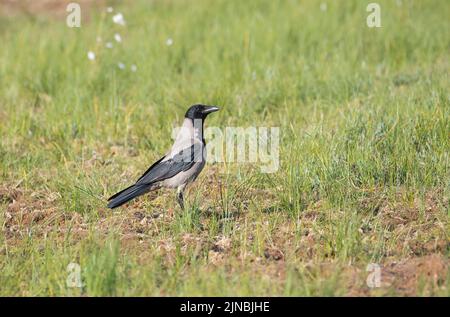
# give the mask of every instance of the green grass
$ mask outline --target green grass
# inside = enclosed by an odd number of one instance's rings
[[[449,296],[448,249],[450,174],[449,1],[380,1],[382,28],[367,28],[365,1],[327,1],[327,11],[320,11],[320,1],[205,1],[152,1],[114,4],[115,12],[123,12],[127,27],[115,26],[103,7],[81,7],[90,12],[80,28],[68,29],[64,19],[45,14],[9,16],[0,13],[0,168],[0,295],[85,295],[89,296],[202,295],[426,295]],[[172,127],[179,125],[188,106],[197,102],[220,105],[221,111],[207,119],[207,126],[280,127],[280,170],[273,174],[261,173],[258,164],[209,164],[188,195],[188,210],[182,213],[177,206],[174,193],[164,191],[159,198],[139,200],[130,206],[112,211],[105,209],[105,198],[132,182],[170,147]],[[392,284],[371,290],[365,286],[367,263],[379,263],[397,278]],[[438,261],[440,278],[433,282],[426,271],[417,270],[417,284],[407,270],[418,261]],[[67,265],[72,262],[80,264],[84,288],[76,289],[66,287]],[[117,45],[112,38],[115,31],[121,34],[124,42]],[[94,62],[87,59],[89,49],[98,55]],[[106,40],[116,44],[111,50],[104,47]],[[127,64],[124,71],[117,67],[118,61]],[[131,63],[138,66],[137,72],[130,72]],[[173,38],[173,45],[166,46],[166,38]]]

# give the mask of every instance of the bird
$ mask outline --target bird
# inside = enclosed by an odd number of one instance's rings
[[[143,175],[132,185],[115,194],[108,199],[107,207],[113,209],[118,207],[137,197],[160,188],[177,188],[177,201],[182,210],[184,210],[184,191],[187,186],[194,181],[203,169],[206,162],[206,143],[203,134],[204,124],[206,117],[210,114],[219,110],[220,107],[200,104],[194,104],[186,111],[183,123],[170,150],[161,158],[151,165]]]

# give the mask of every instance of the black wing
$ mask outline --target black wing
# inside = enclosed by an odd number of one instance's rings
[[[203,154],[204,148],[201,143],[196,143],[187,148],[182,150],[170,159],[163,161],[166,156],[162,158],[156,162],[140,177],[136,183],[136,185],[149,184],[165,180],[174,176],[181,172],[186,171],[192,167],[196,162],[200,162],[204,159]]]

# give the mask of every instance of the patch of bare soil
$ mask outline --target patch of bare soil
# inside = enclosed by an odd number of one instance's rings
[[[212,238],[207,230],[196,230],[174,237],[159,236],[162,230],[174,223],[176,214],[175,210],[166,210],[154,200],[151,213],[145,205],[149,198],[135,200],[121,212],[107,212],[92,224],[77,213],[66,213],[58,207],[59,193],[26,190],[16,186],[0,186],[0,204],[4,213],[2,230],[9,246],[29,235],[40,239],[51,234],[63,237],[70,232],[72,242],[82,240],[94,225],[96,233],[106,236],[113,231],[119,238],[123,248],[139,254],[139,260],[144,264],[156,256],[162,257],[167,266],[173,265],[180,254],[195,258],[204,258],[210,268],[224,267],[231,274],[237,270],[250,267],[252,271],[282,286],[286,273],[287,261],[294,259],[299,266],[309,262],[314,272],[320,278],[332,277],[336,268],[335,259],[331,253],[328,262],[323,264],[326,232],[323,224],[330,216],[338,218],[343,216],[340,211],[329,213],[319,200],[299,215],[296,222],[282,213],[271,223],[257,223],[250,217],[244,217],[246,210],[240,206],[242,212],[233,216],[234,233],[229,236],[218,235]],[[407,203],[403,199],[381,200],[373,219],[384,225],[389,235],[381,239],[395,239],[396,243],[386,249],[384,259],[380,264],[382,271],[382,284],[380,289],[370,289],[366,283],[365,263],[357,262],[343,268],[340,277],[348,290],[347,295],[358,296],[369,296],[381,294],[417,295],[424,289],[426,293],[446,287],[449,260],[445,256],[448,243],[445,233],[446,220],[442,214],[442,204],[448,203],[439,193],[429,192],[423,200],[414,199]],[[257,255],[242,244],[254,245],[257,238],[262,240],[262,252]],[[265,193],[256,191],[240,197],[244,200],[264,199]],[[378,233],[369,230],[360,232],[363,237],[380,239]],[[205,211],[200,222],[207,228],[211,215]],[[262,233],[257,237],[257,226]],[[160,195],[170,195],[167,191]]]
[[[406,252],[408,256],[422,256],[435,253],[445,253],[448,246],[448,241],[446,235],[447,218],[442,212],[444,206],[448,205],[448,198],[442,196],[442,193],[433,191],[427,192],[423,201],[419,200],[416,196],[412,202],[408,203],[403,201],[385,202],[380,209],[379,216],[382,224],[391,234],[390,239],[396,242],[396,247],[386,256],[398,254]]]
[[[39,237],[46,236],[50,233],[62,233],[68,222],[74,223],[74,221],[82,226],[82,219],[76,214],[71,215],[59,212],[55,206],[55,202],[60,196],[56,193],[49,193],[41,191],[32,192],[10,186],[0,187],[0,203],[5,205],[3,217],[2,233],[11,245],[27,236]]]
[[[445,253],[448,246],[448,240],[446,232],[446,226],[448,226],[448,218],[444,210],[448,207],[449,199],[443,195],[443,190],[429,190],[423,198],[416,195],[412,198],[408,198],[406,192],[399,190],[394,198],[388,197],[381,193],[375,192],[365,199],[361,200],[360,206],[362,211],[368,213],[367,222],[359,229],[364,238],[372,241],[383,239],[386,245],[384,257],[400,257],[423,256],[436,253]],[[379,224],[385,232],[381,238],[379,234],[373,227]]]
[[[16,200],[20,197],[22,193],[20,190],[13,188],[0,188],[0,202],[5,203],[11,203]]]
[[[449,271],[449,260],[443,254],[432,254],[427,256],[404,259],[399,261],[390,260],[385,263],[380,265],[380,284],[370,289],[366,281],[371,272],[367,272],[365,268],[354,266],[349,266],[344,269],[342,279],[348,289],[347,296],[374,296],[385,295],[408,296],[426,295],[431,296],[442,293],[446,290]]]
[[[447,280],[449,265],[449,260],[444,256],[440,254],[432,254],[423,257],[413,258],[404,260],[397,262],[394,261],[386,264],[382,271],[382,283],[396,290],[396,292],[402,295],[411,296],[416,295],[418,290],[422,288],[429,290],[437,290],[444,287]]]

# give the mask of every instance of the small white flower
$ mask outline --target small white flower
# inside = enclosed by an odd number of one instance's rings
[[[171,46],[173,43],[173,39],[172,38],[168,38],[166,41],[166,45],[169,46]]]
[[[113,48],[113,43],[109,42],[107,42],[105,46],[108,48],[111,48],[109,49]]]
[[[109,13],[112,13],[113,12],[113,8],[111,7],[107,7],[106,11]]]
[[[124,64],[121,62],[119,62],[118,65],[119,69],[123,69],[121,70],[125,69],[125,64]]]
[[[327,9],[327,4],[325,3],[321,3],[320,6],[320,10],[322,11],[326,11]]]
[[[131,64],[131,70],[132,72],[136,72],[137,70],[137,66],[133,64],[132,66]]]
[[[97,36],[96,41],[100,43],[102,40],[103,39],[99,36]]]
[[[122,38],[121,38],[120,34],[116,33],[114,36],[114,39],[118,42],[122,42]]]
[[[96,57],[94,52],[90,51],[89,51],[87,55],[89,60],[93,61],[94,59],[95,61],[95,57]]]
[[[112,17],[113,22],[120,25],[125,25],[125,21],[123,16],[122,13],[118,13]]]

